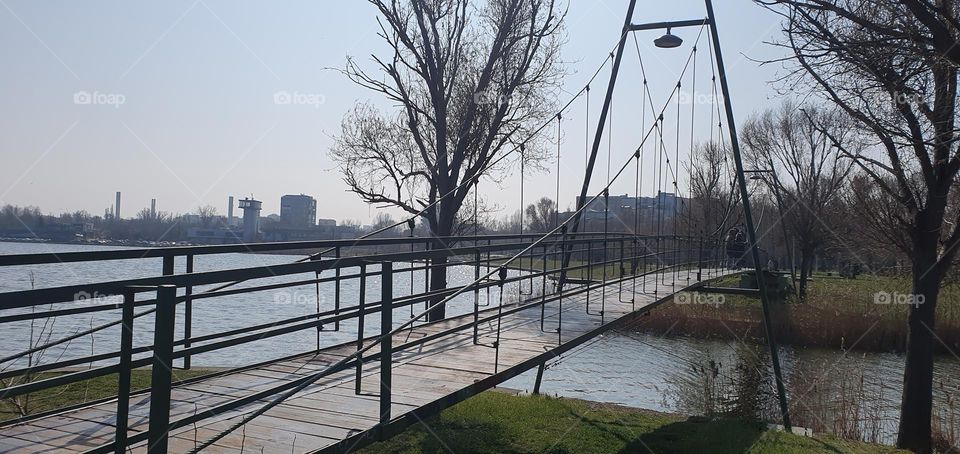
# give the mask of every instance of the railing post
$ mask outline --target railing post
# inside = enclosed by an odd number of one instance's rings
[[[642,269],[641,273],[642,279],[641,283],[642,287],[642,293],[646,293],[646,285],[647,257],[649,249],[647,241],[647,238],[643,238],[643,251],[641,255],[642,263]]]
[[[540,390],[542,379],[543,374],[545,367],[545,363],[541,363],[538,368],[538,369],[533,389],[533,395],[540,395]]]
[[[192,328],[192,285],[187,285],[185,288],[184,315],[184,348],[188,350],[191,346]],[[186,273],[192,273],[194,269],[194,255],[190,254],[186,256]],[[191,356],[188,354],[183,357],[183,369],[191,369]]]
[[[507,277],[508,271],[505,265],[502,265],[498,271],[499,300],[497,318],[497,327],[496,338],[493,345],[495,349],[495,369],[494,374],[498,374],[500,341],[501,333],[501,328],[503,301],[503,293],[505,281]]]
[[[545,310],[546,300],[547,262],[548,249],[545,244],[542,251],[542,270],[541,268],[542,276],[541,299],[540,308],[541,306],[540,326],[541,332],[544,332],[545,322]],[[532,261],[531,263],[531,269],[532,267]]]
[[[169,427],[171,387],[172,377],[172,362],[176,306],[175,305],[177,287],[172,285],[163,285],[158,288],[157,295],[157,310],[155,314],[154,348],[153,352],[150,407],[149,413],[148,450],[150,454],[167,452],[167,434]]]
[[[365,318],[366,278],[366,264],[360,263],[359,293],[358,329],[357,348],[358,353],[357,360],[355,383],[355,394],[360,395],[362,388],[362,370],[363,360],[361,351],[363,347],[363,343],[365,326],[364,322]]]
[[[590,314],[590,291],[592,279],[592,271],[593,265],[592,260],[594,255],[593,252],[592,238],[584,236],[587,238],[587,247],[586,266],[587,272],[586,283],[587,281],[586,290],[586,296],[585,309],[586,313]]]
[[[341,306],[340,302],[341,290],[341,269],[339,261],[341,254],[340,247],[336,247],[335,250],[335,284],[334,307],[334,311],[335,315],[339,315]],[[339,331],[340,327],[340,322],[338,318],[334,323],[334,331]]]
[[[702,279],[702,271],[703,265],[702,267],[703,251],[703,237],[701,232],[700,240],[699,244],[698,261],[698,265],[697,280],[699,283]]]
[[[558,278],[557,290],[558,296],[558,326],[557,330],[558,338],[558,346],[562,344],[562,309],[564,278],[566,275],[566,271],[564,263],[566,259],[561,262],[560,274]],[[561,228],[561,250],[566,252],[567,230],[567,225],[563,225]],[[588,258],[588,270],[590,267],[590,261]],[[566,265],[570,265],[568,261]]]
[[[476,345],[479,343],[478,336],[479,302],[479,292],[480,294],[479,284],[476,284],[473,291],[474,295],[473,334],[473,344]],[[476,261],[474,277],[475,281],[480,281],[480,269],[481,253],[478,248],[475,252],[475,261]]]
[[[430,277],[431,265],[430,252],[432,249],[432,244],[430,240],[427,240],[425,243],[424,249],[426,253],[424,263],[424,293],[430,293]],[[424,311],[430,306],[431,300],[427,299],[424,303]]]
[[[316,313],[319,320],[319,315],[321,312],[321,300],[320,283],[321,271],[317,270],[319,271],[315,271],[315,277],[316,281],[315,284],[316,306]],[[323,325],[318,323],[316,327],[316,350],[319,351],[321,347],[321,333],[323,330]]]
[[[380,424],[387,424],[391,418],[391,404],[392,366],[392,324],[393,294],[392,290],[393,282],[393,270],[391,262],[384,262],[382,266],[381,289],[381,311],[380,386]]]
[[[129,289],[124,291],[121,318],[120,356],[119,361],[118,386],[118,396],[116,412],[115,453],[122,454],[126,451],[127,439],[131,374],[134,312],[134,305],[135,293]]]
[[[175,262],[175,256],[169,255],[164,255],[162,258],[162,275],[167,276],[174,274]]]

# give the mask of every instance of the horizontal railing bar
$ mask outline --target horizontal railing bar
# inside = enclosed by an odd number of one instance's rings
[[[177,296],[177,304],[190,299],[194,301],[204,299],[263,291],[333,282],[338,280],[336,276],[309,279],[250,287],[222,290],[211,292],[196,293],[190,296],[182,295]],[[104,311],[119,310],[122,305],[121,301],[113,304],[100,304],[77,308],[56,309],[40,312],[27,312],[19,314],[0,316],[0,324],[5,323],[79,314]],[[472,266],[476,264],[476,260],[460,260],[442,264],[422,265],[396,269],[397,272],[410,272],[422,271],[439,267]],[[540,252],[524,256],[527,260],[562,254],[562,250],[544,253]],[[487,265],[503,260],[503,256],[492,256],[488,258],[484,256],[479,263]],[[156,299],[146,299],[135,302],[135,307],[149,306],[156,303]],[[360,278],[359,273],[341,275],[340,281]],[[524,270],[524,268],[510,265],[506,268],[513,270]],[[575,249],[573,253],[588,252],[591,249]],[[618,250],[619,246],[609,246],[607,250]],[[594,253],[604,249],[593,248]],[[134,317],[138,318],[147,313],[141,313]],[[415,260],[407,263],[420,263]],[[369,271],[365,276],[371,276]]]
[[[193,246],[180,246],[156,248],[130,248],[102,251],[82,251],[74,252],[0,255],[0,266],[11,266],[64,263],[107,260],[118,260],[207,255],[231,253],[252,253],[344,247],[355,247],[416,244],[441,240],[448,242],[479,241],[492,241],[521,238],[540,238],[542,234],[500,234],[498,235],[428,237],[408,237],[349,239],[241,244]],[[632,235],[621,232],[608,234],[619,236]],[[604,235],[599,232],[590,232],[586,235]]]
[[[79,294],[99,294],[108,295],[119,294],[132,286],[142,287],[137,291],[145,291],[150,287],[162,285],[175,285],[179,287],[216,284],[240,280],[245,280],[321,271],[329,269],[353,267],[374,261],[396,261],[405,262],[415,258],[441,258],[471,254],[478,250],[489,252],[513,250],[532,243],[477,245],[443,249],[336,258],[321,259],[313,261],[247,268],[132,279],[19,291],[0,293],[0,310],[27,307],[45,304],[74,301]],[[567,240],[567,245],[595,241],[590,239]]]
[[[341,268],[352,267],[372,261],[408,261],[413,258],[422,258],[426,256],[433,258],[454,256],[460,253],[472,252],[478,247],[490,251],[516,249],[515,245],[504,245],[496,244],[467,248],[406,252],[350,257],[320,259],[316,260],[267,266],[142,278],[38,289],[0,293],[0,310],[61,302],[73,301],[81,293],[110,295],[119,294],[132,285],[145,287],[164,285],[175,285],[179,287],[218,284],[232,281],[274,277],[327,270],[336,267]],[[24,299],[36,299],[41,301],[24,302]]]
[[[220,290],[213,292],[196,293],[188,297],[193,301],[204,299],[264,291],[323,283],[335,282],[339,278],[332,276],[328,277],[309,279],[250,287]],[[0,316],[0,324],[11,322],[103,311],[118,310],[122,307],[122,301],[114,304],[102,304],[79,308],[57,309],[41,312],[33,312],[4,316]],[[396,269],[399,272],[421,271],[438,267],[442,265],[421,265],[412,267]],[[156,299],[146,299],[135,302],[135,307],[149,306],[156,303]],[[462,266],[468,264],[473,265],[475,261],[459,261],[445,263],[443,266]],[[359,273],[341,275],[340,282],[361,277]],[[188,299],[187,295],[179,295],[176,299],[178,304]],[[136,314],[135,318],[145,315],[147,313]],[[498,258],[492,256],[489,261],[492,262]]]

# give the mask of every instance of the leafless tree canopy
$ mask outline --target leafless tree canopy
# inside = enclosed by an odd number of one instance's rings
[[[203,227],[209,227],[214,221],[217,217],[217,211],[216,207],[209,205],[205,205],[197,208],[197,214]]]
[[[719,238],[731,226],[739,224],[739,192],[736,188],[736,183],[731,163],[727,160],[730,155],[728,148],[715,142],[704,142],[696,144],[693,154],[697,159],[684,163],[690,179],[690,208],[688,221],[692,232],[704,234],[709,237]]]
[[[765,111],[749,119],[742,128],[741,134],[747,165],[757,172],[752,175],[760,178],[773,197],[786,229],[797,242],[800,261],[799,295],[804,298],[808,276],[812,271],[814,257],[830,241],[835,239],[831,220],[842,200],[841,195],[847,183],[853,164],[851,160],[841,156],[840,148],[858,153],[861,148],[858,136],[852,133],[850,118],[839,111],[811,105],[802,106],[788,99],[777,108]]]
[[[548,197],[542,197],[536,202],[527,206],[525,210],[526,224],[532,232],[547,232],[555,227],[555,221],[557,217],[557,206],[555,202]]]
[[[462,0],[369,0],[380,12],[380,35],[393,51],[390,56],[372,56],[376,71],[362,68],[354,59],[349,59],[344,73],[356,83],[379,94],[397,107],[397,112],[383,112],[369,104],[360,104],[343,119],[342,130],[331,152],[352,191],[369,203],[395,206],[413,214],[451,193],[425,215],[433,232],[440,235],[449,234],[472,185],[457,186],[489,173],[487,168],[504,153],[511,150],[554,113],[554,92],[561,75],[559,48],[562,37],[563,14],[551,0],[489,0],[481,2]],[[525,158],[533,163],[545,150],[535,142],[526,143]]]
[[[872,140],[874,146],[867,151],[840,149],[874,180],[875,190],[882,190],[903,209],[891,217],[897,228],[908,230],[922,217],[942,218],[960,166],[960,154],[956,145],[957,64],[960,60],[960,51],[955,44],[960,37],[957,31],[957,1],[931,2],[920,0],[897,1],[778,0],[761,3],[788,7],[778,11],[786,16],[785,41],[780,43],[793,53],[796,77],[790,79],[803,83],[838,106],[856,121],[855,126]],[[956,253],[960,232],[957,228],[943,229],[938,225],[941,255],[936,272],[944,272]],[[904,251],[912,257],[916,251],[911,242]]]

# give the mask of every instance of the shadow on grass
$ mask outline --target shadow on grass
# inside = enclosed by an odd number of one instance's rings
[[[486,423],[465,425],[454,423],[440,423],[435,419],[431,419],[422,424],[417,424],[386,442],[376,443],[364,449],[364,453],[424,453],[428,454],[441,453],[498,452],[502,453],[511,452],[517,452],[509,437],[505,436],[508,432],[506,428],[497,424]]]
[[[691,417],[686,420],[667,424],[641,436],[623,448],[620,453],[687,453],[700,452],[723,453],[746,453],[763,435],[764,427],[762,423],[732,419],[712,419],[700,417]]]

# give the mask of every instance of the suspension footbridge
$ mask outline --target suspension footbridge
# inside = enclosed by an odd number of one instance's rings
[[[587,141],[587,166],[575,211],[540,233],[516,234],[414,237],[415,216],[357,239],[0,256],[0,268],[34,265],[56,267],[65,263],[123,267],[130,261],[151,260],[162,262],[157,274],[127,279],[82,283],[0,293],[0,325],[100,314],[115,315],[114,321],[30,344],[29,348],[0,358],[1,399],[11,399],[94,379],[116,379],[117,395],[0,423],[0,451],[9,452],[264,452],[347,452],[391,435],[469,397],[535,368],[537,392],[544,365],[610,330],[626,326],[676,294],[728,273],[720,231],[707,231],[690,216],[693,179],[682,175],[682,161],[695,162],[694,139],[700,117],[707,118],[709,140],[730,148],[753,264],[761,264],[711,1],[706,0],[706,17],[685,21],[633,24],[635,0],[631,0],[619,40],[608,58],[574,97],[525,141],[486,165],[489,170],[519,156],[523,206],[524,146],[556,126],[558,200],[564,115],[580,99],[589,107],[590,85],[606,67],[611,72],[593,141]],[[658,107],[648,81],[640,47],[634,39],[643,84],[634,123],[642,125],[638,145],[623,155],[608,145],[606,183],[590,185],[608,121],[614,90],[631,33],[684,27],[699,29],[674,83]],[[316,311],[194,334],[194,306],[215,299],[262,297],[266,306],[271,292],[315,287]],[[190,369],[192,358],[295,333],[316,333],[316,342],[297,346],[298,353],[175,381],[174,368]],[[222,265],[197,272],[195,262],[233,253],[279,253],[306,250],[310,255],[293,263],[243,268]],[[33,355],[112,328],[117,334],[107,349],[34,364]],[[697,80],[697,61],[709,58],[706,85],[725,102],[698,113],[695,103],[680,102],[681,87]],[[610,192],[614,184],[629,184],[635,192],[635,206],[612,206]],[[476,199],[481,171],[426,206],[421,213],[471,187]],[[789,425],[775,344],[769,342],[785,426]],[[150,388],[133,391],[132,370],[150,368]],[[689,125],[689,140],[681,160],[681,125]],[[652,207],[639,206],[644,192],[656,197]],[[460,283],[446,277],[455,271],[470,276]],[[769,327],[768,300],[761,290],[765,319]],[[697,50],[702,39],[709,42],[707,56]],[[411,230],[409,238],[395,235],[406,224]],[[672,192],[677,203],[666,205],[663,194]],[[445,308],[456,308],[448,318],[435,316]],[[677,37],[656,44],[676,48]],[[324,341],[330,332],[340,335],[335,342]],[[757,273],[759,288],[764,288],[763,273]]]

